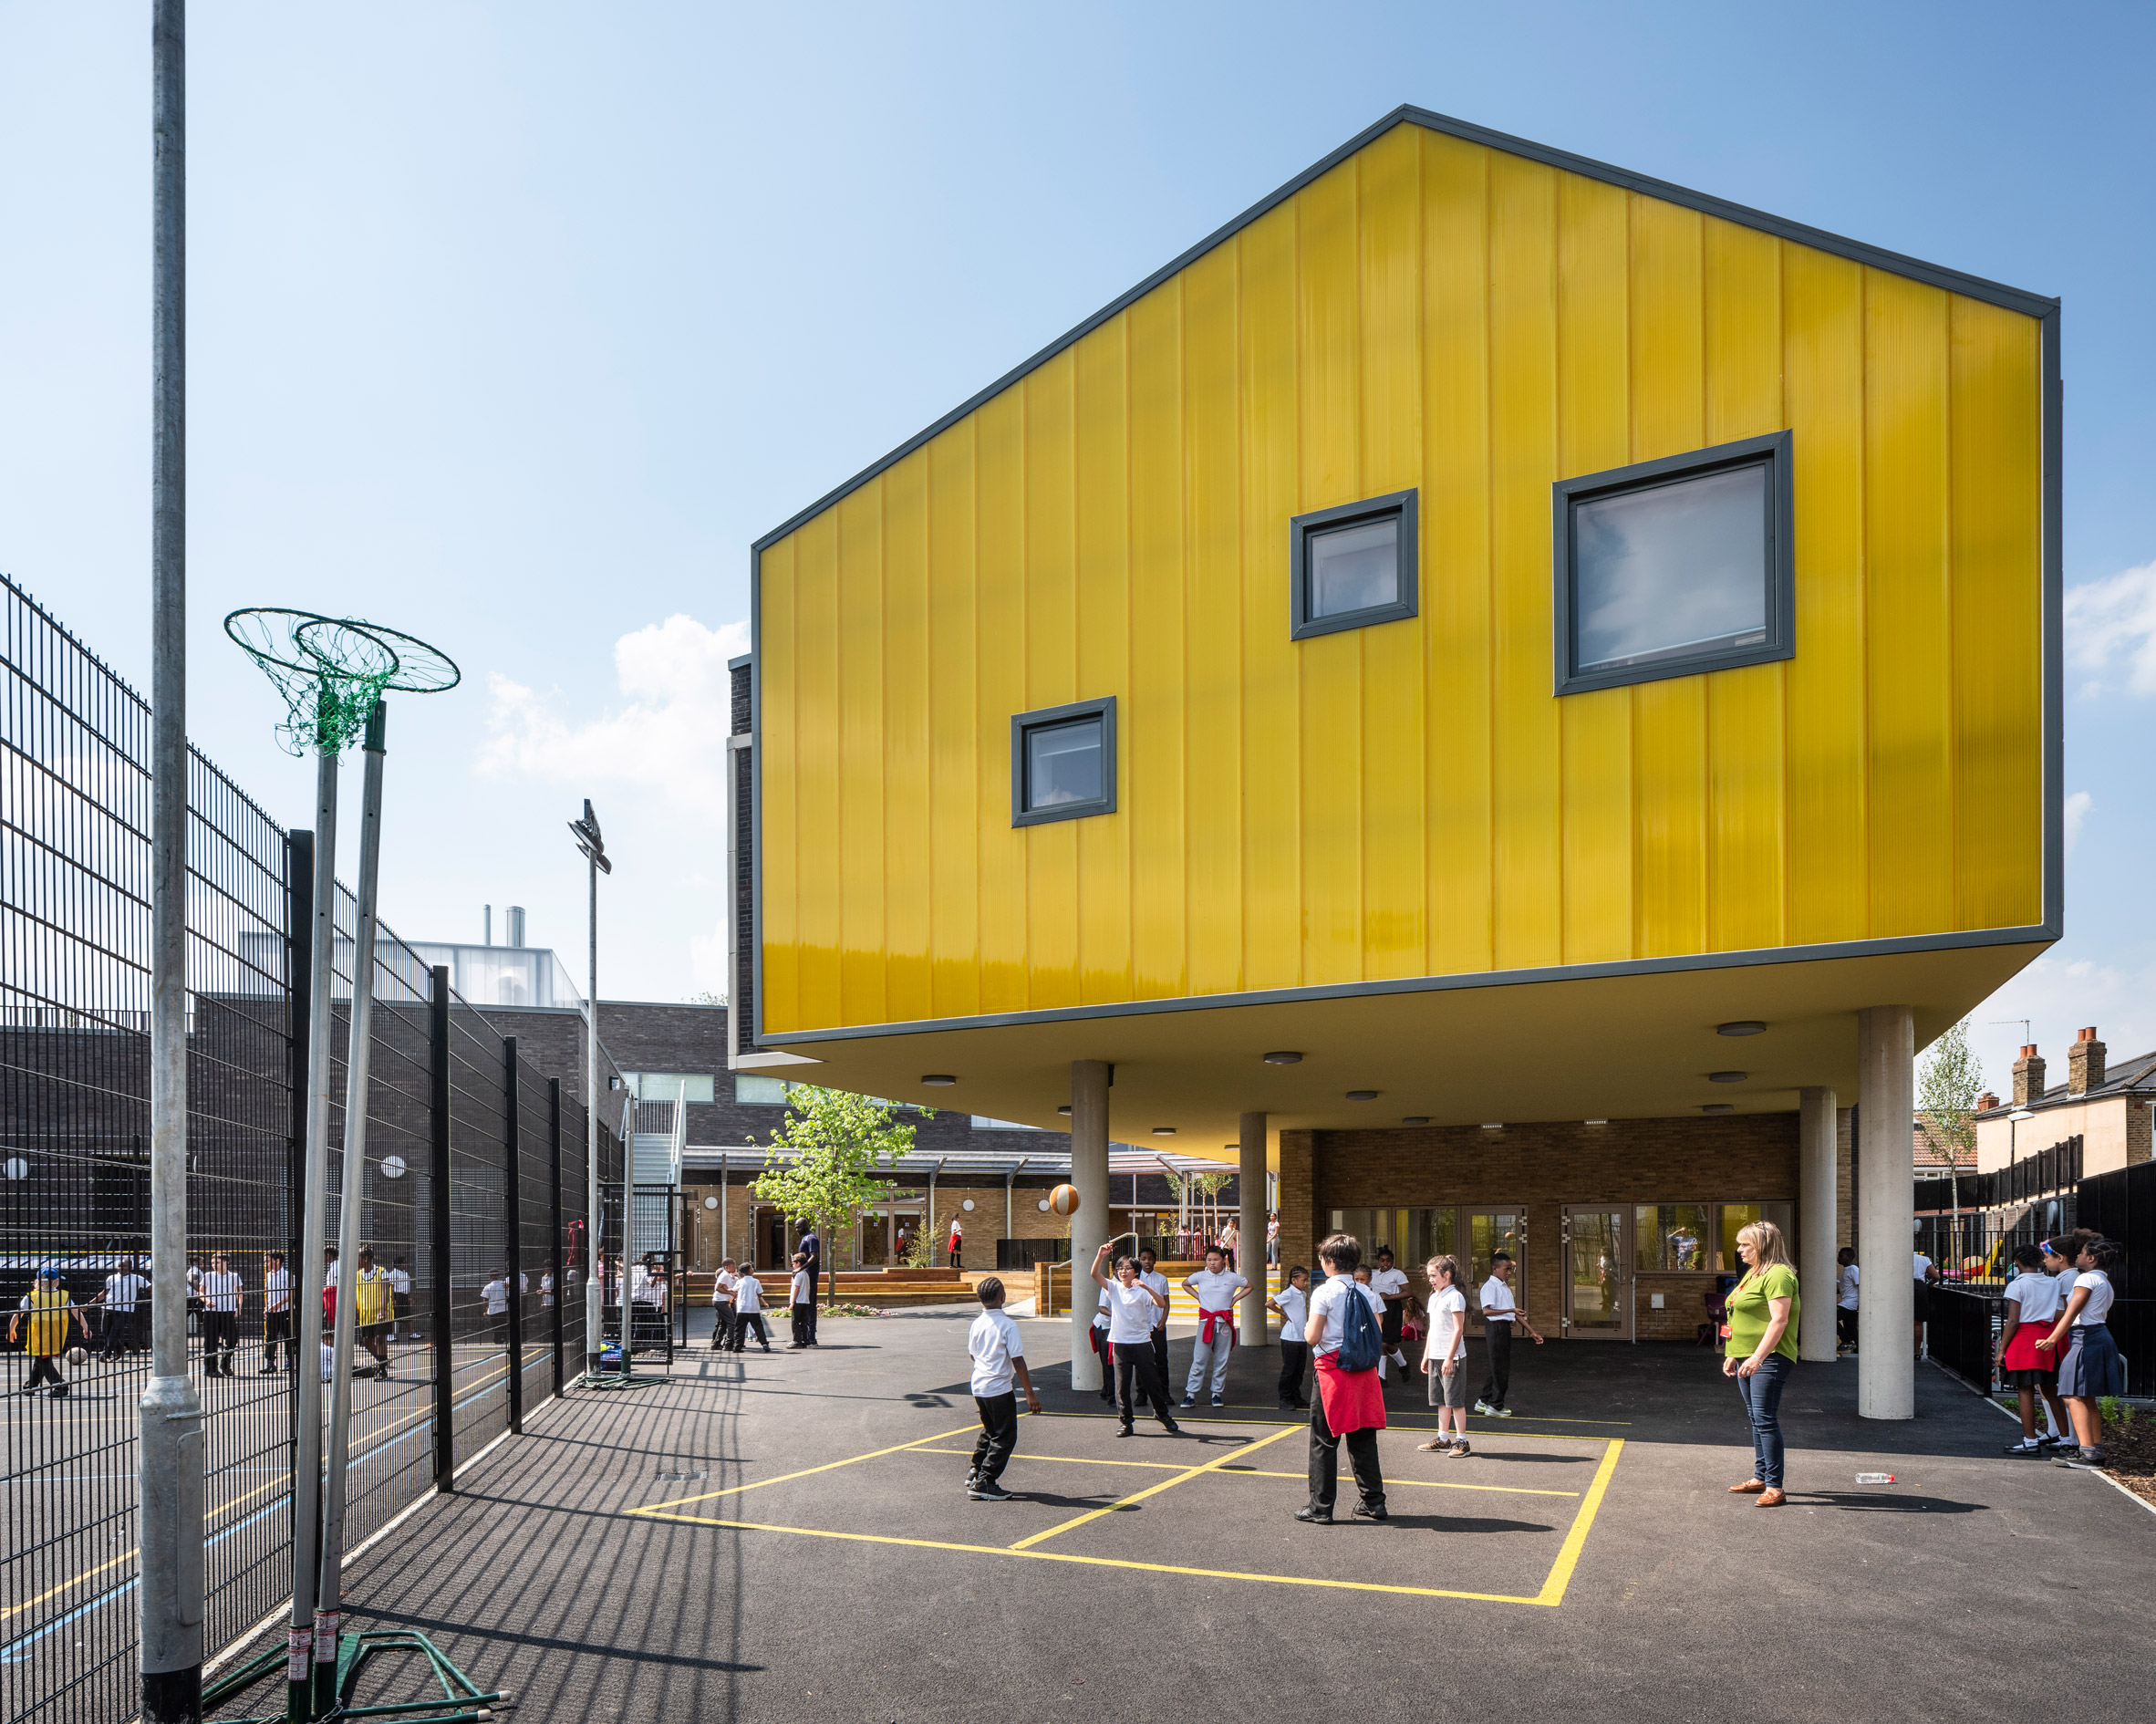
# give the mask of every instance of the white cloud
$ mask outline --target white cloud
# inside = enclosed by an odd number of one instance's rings
[[[2082,942],[2069,940],[2033,962],[1970,1013],[1972,1041],[1983,1062],[1985,1083],[2004,1094],[2011,1082],[2011,1066],[2022,1034],[2019,1020],[2029,1019],[2029,1033],[2049,1063],[2049,1082],[2064,1081],[2067,1054],[2081,1025],[2096,1024],[2114,1064],[2156,1049],[2156,969],[2130,957],[2119,963],[2078,956],[2069,949]]]
[[[2081,692],[2094,696],[2105,692],[2106,680],[2122,673],[2127,686],[2135,695],[2156,695],[2156,561],[2067,589],[2063,601],[2066,653],[2070,662],[2088,677]]]
[[[710,936],[691,935],[689,940],[689,958],[694,987],[698,992],[726,995],[731,983],[727,972],[727,919],[723,913],[714,924]]]
[[[2075,850],[2083,823],[2093,804],[2092,794],[2085,791],[2068,794],[2063,804],[2063,836],[2066,855],[2070,857]]]
[[[626,704],[585,721],[565,718],[559,709],[568,698],[559,688],[541,694],[495,672],[488,677],[492,707],[477,767],[483,777],[560,784],[591,794],[613,785],[656,791],[669,808],[714,826],[724,819],[724,739],[731,728],[729,659],[749,650],[748,625],[731,621],[713,629],[684,614],[621,637],[613,649],[617,682]]]

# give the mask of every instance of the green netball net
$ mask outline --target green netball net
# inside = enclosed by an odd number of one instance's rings
[[[448,656],[411,636],[362,621],[273,607],[237,609],[223,620],[226,632],[268,676],[286,703],[286,718],[276,732],[283,746],[295,756],[313,752],[338,754],[363,732],[372,709],[385,691],[441,692],[456,686],[461,676]]]

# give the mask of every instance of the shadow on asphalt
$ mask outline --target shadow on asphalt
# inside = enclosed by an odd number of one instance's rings
[[[1903,1513],[1926,1512],[1958,1514],[1991,1511],[1990,1504],[1971,1503],[1930,1497],[1899,1498],[1870,1493],[1833,1492],[1799,1492],[1789,1495],[1790,1503],[1815,1504],[1846,1511]]]

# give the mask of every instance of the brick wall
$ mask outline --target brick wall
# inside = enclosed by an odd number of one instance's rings
[[[1570,1122],[1509,1124],[1499,1133],[1469,1127],[1281,1133],[1280,1184],[1283,1262],[1311,1262],[1332,1209],[1524,1205],[1528,1217],[1528,1276],[1521,1301],[1535,1327],[1555,1335],[1561,1317],[1561,1206],[1689,1201],[1796,1201],[1798,1189],[1798,1115],[1787,1114],[1612,1121],[1602,1127]],[[1691,1338],[1707,1277],[1639,1277],[1640,1338]],[[1650,1313],[1644,1294],[1664,1291],[1666,1310]]]

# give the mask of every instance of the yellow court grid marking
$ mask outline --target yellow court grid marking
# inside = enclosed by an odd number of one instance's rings
[[[821,1466],[700,1496],[627,1511],[631,1517],[725,1529],[1034,1561],[1044,1561],[1203,1578],[1229,1579],[1286,1585],[1555,1607],[1560,1605],[1624,1445],[1624,1438],[1603,1438],[1606,1447],[1550,1572],[1535,1595],[1511,1594],[1344,1579],[1320,1575],[1271,1573],[1135,1561],[1027,1547],[1121,1506],[1121,1502],[1009,1546],[812,1528],[666,1511],[691,1503],[819,1473],[928,1445],[978,1428],[970,1425]],[[1233,1449],[1219,1458],[1121,1501],[1126,1504],[1206,1472],[1302,1427],[1290,1425],[1271,1438]]]
[[[1220,1455],[1113,1502],[1013,1543],[1009,1549],[1021,1553],[1041,1542],[1166,1490],[1203,1474],[1215,1471],[1229,1460],[1252,1452],[1293,1433],[1295,1427],[1290,1427],[1267,1437],[1225,1451]]]
[[[1478,1484],[1456,1480],[1432,1480],[1393,1478],[1386,1480],[1387,1490],[1397,1486],[1461,1490],[1511,1494],[1531,1494],[1578,1499],[1581,1493],[1550,1489]],[[1062,1463],[1100,1467],[1120,1467],[1177,1472],[1185,1470],[1173,1463],[1028,1454],[1012,1458],[1029,1462]],[[1302,1480],[1305,1474],[1239,1467],[1232,1464],[1220,1468],[1222,1477]],[[961,1449],[920,1449],[917,1452],[969,1457],[973,1451]]]
[[[1601,1443],[1617,1439],[1596,1434],[1517,1428],[1510,1423],[1492,1424],[1483,1420],[1478,1432],[1486,1438],[1498,1435],[1590,1443]],[[1216,1414],[1201,1418],[1190,1409],[1179,1409],[1183,1425],[1255,1425],[1272,1428],[1285,1423],[1293,1428],[1307,1428],[1306,1418],[1231,1418]],[[1031,1417],[1080,1420],[1120,1418],[1118,1413],[1044,1412]],[[1418,1434],[1434,1431],[1435,1428],[1428,1424],[1414,1425],[1399,1422],[1402,1415],[1389,1412],[1387,1428]],[[1629,1428],[1629,1421],[1607,1421]],[[1427,1416],[1409,1413],[1408,1418]],[[1540,1421],[1581,1423],[1587,1421]]]

